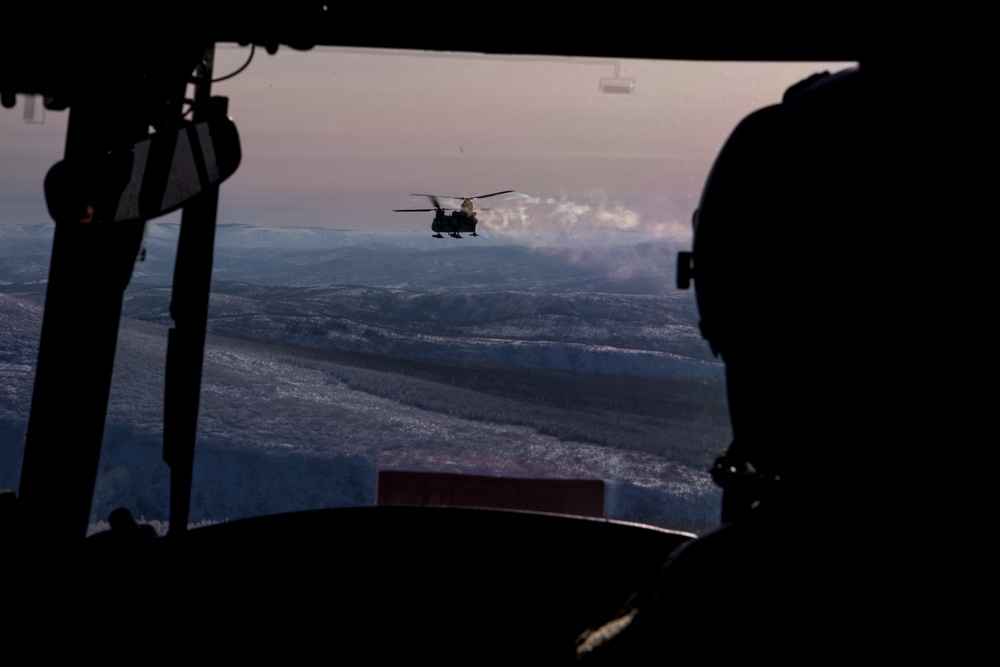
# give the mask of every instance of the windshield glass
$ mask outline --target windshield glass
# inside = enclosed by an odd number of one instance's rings
[[[698,533],[718,523],[720,494],[706,472],[719,449],[731,440],[722,365],[700,336],[693,292],[676,289],[676,254],[691,247],[691,217],[713,159],[735,124],[753,109],[778,102],[785,88],[817,71],[842,69],[846,64],[731,63],[480,56],[320,48],[255,54],[245,71],[215,84],[212,93],[226,97],[243,146],[241,167],[221,188],[191,509],[194,524],[302,509],[414,502],[472,504],[513,493],[542,495],[556,511],[575,512],[597,497],[597,515]],[[17,109],[0,112],[0,452],[0,487],[17,489],[53,229],[40,190],[46,172],[62,155],[67,113],[31,109],[19,98]],[[180,214],[151,220],[126,298],[92,517],[95,528],[118,506],[161,529],[169,513],[169,469],[162,459],[163,381],[171,288]],[[214,76],[236,71],[251,57],[250,48],[218,47]],[[511,493],[488,482],[511,479],[541,482]],[[476,226],[447,227],[474,210]],[[457,492],[453,474],[476,482]]]

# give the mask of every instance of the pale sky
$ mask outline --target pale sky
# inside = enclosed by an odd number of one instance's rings
[[[301,52],[283,48],[274,56],[259,49],[246,71],[214,86],[213,93],[230,97],[229,109],[241,136],[243,159],[238,172],[221,187],[219,222],[277,227],[298,226],[429,232],[432,213],[393,213],[394,208],[420,208],[431,204],[409,193],[469,196],[510,189],[519,194],[476,202],[494,210],[480,214],[481,228],[510,232],[557,228],[623,228],[650,231],[686,230],[712,159],[735,124],[752,110],[779,101],[785,88],[814,72],[847,68],[851,63],[710,63],[508,57],[328,49]],[[0,223],[49,222],[41,187],[48,168],[61,159],[68,112],[44,112],[43,124],[24,122],[24,98],[15,109],[0,109]],[[247,60],[249,47],[219,46],[214,76],[230,74]],[[635,83],[632,95],[601,93],[600,82],[617,76]]]

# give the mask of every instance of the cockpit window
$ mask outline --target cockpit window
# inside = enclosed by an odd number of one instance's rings
[[[392,503],[492,504],[600,516],[698,533],[718,523],[720,494],[706,472],[716,452],[731,439],[722,366],[701,338],[693,293],[676,289],[676,254],[691,247],[691,218],[713,159],[732,128],[747,112],[780,101],[784,89],[816,71],[842,69],[846,64],[737,63],[510,57],[317,48],[254,53],[247,69],[214,85],[213,94],[225,96],[243,148],[240,168],[221,188],[190,520],[198,524],[293,510]],[[17,488],[52,234],[40,188],[46,170],[60,158],[67,112],[28,110],[22,98],[17,109],[0,112],[0,396],[0,487]],[[173,214],[147,222],[143,246],[126,297],[93,514],[95,527],[118,506],[159,527],[169,515],[169,470],[162,458],[163,366],[180,215]],[[219,45],[213,75],[220,78],[246,64],[251,49]]]

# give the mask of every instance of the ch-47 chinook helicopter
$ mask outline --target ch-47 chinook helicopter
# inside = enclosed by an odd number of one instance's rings
[[[510,193],[514,190],[506,190],[487,194],[469,197],[435,195],[429,194],[414,194],[410,196],[423,196],[429,198],[434,208],[408,209],[395,209],[394,212],[437,212],[432,223],[432,229],[435,238],[443,238],[442,231],[454,238],[461,238],[461,232],[469,233],[473,236],[478,236],[476,229],[478,222],[476,211],[474,207],[474,200]],[[439,198],[462,200],[461,206],[457,209],[447,209],[440,205]]]

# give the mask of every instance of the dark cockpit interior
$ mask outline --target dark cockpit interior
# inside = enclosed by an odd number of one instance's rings
[[[828,465],[831,451],[857,439],[861,426],[879,432],[869,390],[851,385],[873,362],[857,322],[872,322],[877,305],[844,282],[844,244],[835,241],[845,218],[859,217],[868,196],[870,90],[881,69],[871,65],[859,23],[815,10],[724,17],[711,10],[636,9],[609,17],[576,7],[569,16],[523,14],[516,27],[424,8],[345,9],[316,1],[184,3],[32,3],[4,11],[5,35],[0,44],[0,95],[7,114],[23,96],[37,96],[49,112],[68,114],[64,153],[37,188],[55,225],[19,487],[4,493],[0,529],[13,627],[43,626],[71,644],[86,641],[109,653],[191,655],[443,664],[633,664],[718,641],[720,653],[792,632],[825,642],[837,623],[825,605],[844,580],[830,575],[840,527],[858,516],[844,497],[844,468]],[[534,509],[406,504],[315,508],[189,528],[219,193],[249,160],[241,146],[238,110],[220,94],[212,60],[226,44],[257,49],[256,58],[339,47],[427,52],[657,60],[848,63],[846,70],[788,82],[785,97],[762,109],[747,108],[715,160],[696,207],[692,246],[677,256],[677,286],[695,292],[704,347],[724,365],[732,439],[703,474],[723,490],[719,529],[702,535],[666,527]],[[166,353],[162,458],[169,468],[169,533],[157,536],[125,507],[110,514],[106,531],[89,530],[125,293],[150,220],[180,214]],[[760,612],[754,595],[773,600]],[[500,195],[501,182],[481,191]],[[719,631],[736,616],[738,629]]]

